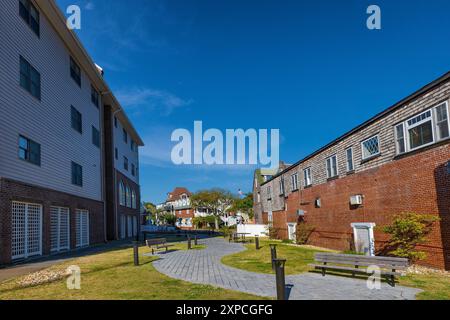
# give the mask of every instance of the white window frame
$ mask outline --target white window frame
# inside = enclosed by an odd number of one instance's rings
[[[271,186],[268,186],[267,189],[267,200],[271,200],[272,198],[272,193]]]
[[[425,110],[416,115],[412,116],[401,122],[394,125],[394,132],[396,147],[396,151],[397,155],[403,154],[423,148],[431,145],[441,141],[449,139],[450,137],[439,138],[437,122],[437,116],[436,109],[444,104],[446,109],[447,115],[447,124],[450,132],[450,121],[449,106],[448,101],[444,101],[437,104],[432,107]],[[432,126],[432,133],[433,141],[419,146],[411,149],[410,143],[409,130],[430,121]],[[397,131],[397,127],[403,124],[403,131],[404,139],[403,137],[405,151],[402,153],[400,153],[397,143],[398,139]],[[412,125],[408,125],[408,121],[423,114],[428,113],[426,112],[431,112],[431,117],[429,117]]]
[[[295,191],[299,189],[298,180],[298,174],[297,172],[291,175],[291,183],[292,191]]]
[[[334,178],[339,176],[338,162],[337,155],[338,154],[335,154],[326,158],[326,164],[327,178],[329,179]],[[331,172],[333,168],[332,163],[332,159],[335,158],[336,160],[336,164],[335,169],[336,167],[336,171],[333,176],[333,172]],[[328,162],[330,159],[330,165],[331,165],[330,169],[331,169],[329,173],[328,166]]]
[[[345,149],[346,161],[346,168],[347,172],[349,172],[355,170],[354,154],[353,147],[348,147],[350,148]],[[351,159],[349,159],[348,154],[349,149],[351,152]],[[352,168],[349,168],[349,162],[351,162]]]
[[[366,139],[361,142],[361,156],[362,160],[365,160],[370,159],[377,156],[381,154],[381,149],[380,138],[379,134],[376,134]],[[364,154],[364,143],[374,138],[377,138],[378,148],[378,152],[365,157]]]
[[[284,195],[285,193],[285,189],[284,180],[281,176],[280,181],[280,195]]]
[[[304,181],[305,187],[311,186],[313,184],[312,177],[312,172],[311,167],[310,167],[303,169]],[[309,184],[308,182],[309,179]]]
[[[90,242],[90,219],[89,212],[88,210],[80,209],[76,209],[75,212],[76,217],[76,221],[80,221],[78,226],[76,222],[75,228],[76,230],[76,247],[79,248],[89,246]],[[87,227],[86,232],[86,242],[83,241],[83,235],[82,231],[83,225],[82,219],[83,219],[86,218],[86,223]]]
[[[65,250],[69,250],[70,248],[70,209],[66,207],[50,206],[50,212],[52,216],[53,212],[57,216],[56,235],[56,243],[51,243],[51,252],[59,252]],[[61,218],[63,214],[67,214],[67,222],[65,227],[67,228],[67,245],[63,246],[61,244],[61,227],[62,225]],[[51,210],[57,210],[55,211],[51,212],[53,211]]]

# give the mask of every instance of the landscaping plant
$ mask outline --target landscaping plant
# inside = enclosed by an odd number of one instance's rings
[[[296,243],[300,245],[307,244],[308,240],[310,236],[314,230],[314,226],[306,224],[305,222],[301,222],[297,224],[296,229]]]

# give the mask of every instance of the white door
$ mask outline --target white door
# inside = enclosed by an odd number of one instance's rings
[[[51,252],[57,252],[70,249],[70,236],[69,209],[60,207],[51,207],[50,210],[51,237]]]
[[[133,236],[132,231],[132,218],[131,216],[127,216],[127,237],[130,238]]]
[[[18,202],[12,202],[12,227],[11,234],[12,238],[11,241],[12,259],[27,258],[33,256],[42,254],[42,206],[38,204],[34,204]]]
[[[120,239],[125,239],[126,235],[126,219],[124,215],[121,215],[120,224]]]
[[[89,212],[86,210],[77,209],[76,212],[76,246],[79,247],[88,246],[89,244]]]
[[[287,224],[288,228],[288,236],[289,240],[291,240],[295,241],[296,239],[296,223],[289,223]]]

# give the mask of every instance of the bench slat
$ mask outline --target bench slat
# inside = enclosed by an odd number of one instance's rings
[[[355,268],[340,266],[327,265],[309,264],[309,266],[314,267],[317,269],[327,269],[334,270],[351,271],[353,272],[367,274],[367,270],[362,268]],[[406,274],[399,272],[386,271],[382,270],[380,271],[381,275],[387,275],[402,276]]]

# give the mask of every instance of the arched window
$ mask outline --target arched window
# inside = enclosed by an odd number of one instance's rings
[[[131,208],[131,191],[129,187],[130,186],[126,186],[126,206]]]
[[[131,198],[132,208],[135,209],[137,208],[136,198],[136,194],[134,190],[132,190],[131,193]]]
[[[120,205],[125,206],[127,206],[126,205],[125,188],[123,183],[124,182],[120,181],[119,186],[119,201]]]

